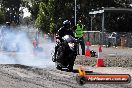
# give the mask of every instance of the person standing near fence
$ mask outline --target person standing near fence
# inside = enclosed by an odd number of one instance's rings
[[[39,39],[40,33],[39,28],[36,32],[35,36],[36,46],[37,48],[39,44]]]
[[[75,31],[75,37],[78,39],[81,46],[82,51],[82,55],[85,55],[85,46],[83,36],[84,32],[83,31],[84,27],[81,21],[80,19],[74,29]],[[79,49],[77,53],[79,54]]]

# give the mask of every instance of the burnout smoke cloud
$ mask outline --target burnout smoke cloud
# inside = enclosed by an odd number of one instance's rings
[[[0,64],[19,64],[33,66],[41,66],[39,67],[53,66],[54,64],[53,62],[52,64],[51,55],[51,50],[53,49],[54,45],[54,43],[50,42],[47,41],[51,41],[49,39],[45,40],[44,39],[42,35],[40,36],[39,37],[39,48],[43,49],[42,50],[38,52],[34,53],[34,48],[32,44],[32,38],[33,37],[36,37],[35,32],[32,31],[32,36],[31,38],[31,35],[28,34],[31,32],[29,32],[23,31],[25,30],[20,27],[15,28],[17,29],[9,29],[1,27],[0,32],[0,50],[1,48],[0,57]],[[31,28],[29,29],[36,30],[32,28]]]

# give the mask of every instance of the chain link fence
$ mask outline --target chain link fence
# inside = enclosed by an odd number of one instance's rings
[[[128,32],[130,33],[126,32],[123,33],[119,32],[115,32],[109,33],[105,32],[103,33],[99,31],[84,31],[84,38],[85,42],[88,41],[92,44],[90,45],[98,45],[99,44],[106,45],[106,47],[116,46],[114,47],[119,46],[124,47],[128,47],[132,48],[132,33]]]

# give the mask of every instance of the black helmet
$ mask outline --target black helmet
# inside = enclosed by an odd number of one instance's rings
[[[70,27],[71,23],[69,20],[65,20],[63,23],[63,26],[68,27]]]

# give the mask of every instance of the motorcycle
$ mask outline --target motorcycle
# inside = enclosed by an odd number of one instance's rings
[[[69,35],[64,35],[66,36],[62,37],[63,42],[60,43],[56,53],[56,60],[55,60],[53,55],[52,60],[54,63],[55,61],[56,67],[58,70],[62,70],[63,68],[67,68],[67,71],[72,71],[73,70],[74,62],[76,58],[77,54],[77,40],[71,36]]]

